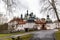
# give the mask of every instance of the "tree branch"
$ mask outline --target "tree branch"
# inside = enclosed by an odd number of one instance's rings
[[[52,3],[48,0],[48,1],[52,6]]]
[[[52,5],[53,9],[55,12],[56,16],[58,20],[59,21],[60,21],[59,18],[56,6],[55,7],[55,3],[54,0],[50,0],[52,1]]]

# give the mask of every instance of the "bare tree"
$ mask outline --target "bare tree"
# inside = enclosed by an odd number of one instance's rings
[[[59,22],[59,16],[58,15],[57,8],[56,8],[54,0],[50,0],[52,1],[51,6],[52,4],[53,9],[55,12],[56,16]]]
[[[6,6],[7,4],[6,10],[6,14],[10,16],[9,17],[13,15],[13,11],[12,7],[15,5],[16,5],[13,0],[3,0],[1,1],[5,2]]]
[[[47,11],[50,12],[48,11],[53,10],[55,13],[58,21],[60,21],[59,18],[58,12],[56,6],[56,0],[41,0],[45,3],[44,4],[42,7],[41,12],[49,10]],[[43,9],[43,8],[47,3],[48,1],[48,6]]]

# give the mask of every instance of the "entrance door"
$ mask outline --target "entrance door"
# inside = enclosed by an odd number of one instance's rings
[[[41,30],[46,30],[47,29],[44,24],[43,24],[41,28]]]

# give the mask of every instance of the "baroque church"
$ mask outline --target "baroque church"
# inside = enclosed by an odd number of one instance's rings
[[[24,20],[27,20],[27,22],[35,22],[33,21],[37,18],[36,17],[33,13],[32,11],[29,15],[28,11],[27,9],[27,14],[25,14]]]

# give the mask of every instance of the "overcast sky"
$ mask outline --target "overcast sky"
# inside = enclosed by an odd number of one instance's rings
[[[12,4],[12,12],[13,13],[9,14],[10,13],[6,14],[6,4],[4,1],[0,0],[0,13],[2,13],[8,15],[6,16],[10,18],[9,19],[15,16],[19,16],[20,18],[20,14],[21,14],[25,15],[27,10],[29,10],[29,13],[33,12],[37,17],[42,18],[46,18],[47,12],[43,13],[45,12],[40,13],[42,7],[44,3],[43,1],[39,0],[13,0],[14,2],[14,4],[10,3]],[[50,11],[47,13],[49,14],[51,19],[56,19],[56,16],[53,15],[55,15],[54,12]],[[44,7],[48,6],[49,4],[48,2]],[[57,5],[58,10],[60,6]],[[59,0],[58,1],[60,2]],[[9,15],[10,15],[11,16],[9,16]]]

